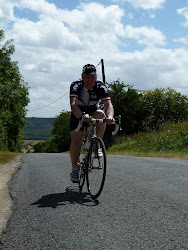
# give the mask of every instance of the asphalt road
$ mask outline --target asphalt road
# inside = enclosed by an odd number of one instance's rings
[[[14,200],[13,213],[9,221],[5,232],[1,238],[0,249],[34,250],[72,249],[77,250],[126,249],[131,250],[142,249],[146,250],[161,249],[188,249],[188,161],[182,160],[155,158],[141,158],[121,156],[108,156],[108,165],[107,176],[103,192],[96,202],[91,200],[85,187],[80,194],[77,184],[72,184],[69,179],[70,169],[70,160],[68,154],[25,154],[23,157],[23,164],[20,170],[15,174],[11,184],[11,194]]]

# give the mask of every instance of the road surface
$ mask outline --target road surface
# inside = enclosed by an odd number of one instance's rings
[[[80,194],[77,184],[72,184],[69,179],[70,169],[70,159],[68,154],[23,154],[23,166],[15,175],[10,185],[11,190],[11,194],[14,200],[13,212],[6,229],[4,233],[1,237],[0,246],[0,250],[9,249],[25,250],[32,249],[40,249],[44,250],[63,249],[85,250],[118,249],[116,250],[127,249],[133,250],[140,249],[148,250],[181,249],[188,249],[188,161],[184,160],[157,158],[142,158],[123,156],[108,156],[108,163],[107,176],[103,192],[99,198],[95,201],[91,200],[86,188],[86,186]]]

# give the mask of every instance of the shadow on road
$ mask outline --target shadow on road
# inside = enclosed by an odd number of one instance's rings
[[[68,187],[64,193],[56,193],[43,196],[37,201],[31,204],[32,205],[38,205],[39,209],[40,208],[46,207],[57,208],[57,206],[66,205],[67,203],[67,202],[71,204],[79,204],[87,206],[95,206],[99,204],[99,202],[100,201],[96,200],[95,201],[91,199],[88,193],[80,192],[79,191],[74,189],[75,188]]]

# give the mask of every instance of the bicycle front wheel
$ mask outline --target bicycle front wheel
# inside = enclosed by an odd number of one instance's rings
[[[87,179],[87,185],[88,191],[92,199],[95,199],[100,195],[104,185],[106,173],[106,153],[105,146],[101,138],[97,137],[93,138],[92,138],[90,151],[89,152],[87,164],[87,169],[86,173]]]
[[[85,167],[83,162],[79,162],[81,163],[78,163],[79,169],[79,186],[81,192],[83,187],[84,186],[85,178]]]
[[[78,164],[79,170],[79,186],[81,192],[83,187],[84,186],[86,174],[85,161],[84,150],[84,146],[82,143],[80,156]]]

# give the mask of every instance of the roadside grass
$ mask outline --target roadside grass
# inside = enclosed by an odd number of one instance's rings
[[[108,149],[108,154],[115,154],[132,155],[142,157],[164,157],[173,158],[188,159],[188,121],[184,121],[186,122],[182,122],[175,124],[166,124],[156,131],[150,132],[142,132],[135,135],[131,137],[117,137],[113,146]]]
[[[9,162],[13,159],[19,155],[20,155],[20,153],[5,151],[0,151],[0,164],[5,164]]]

